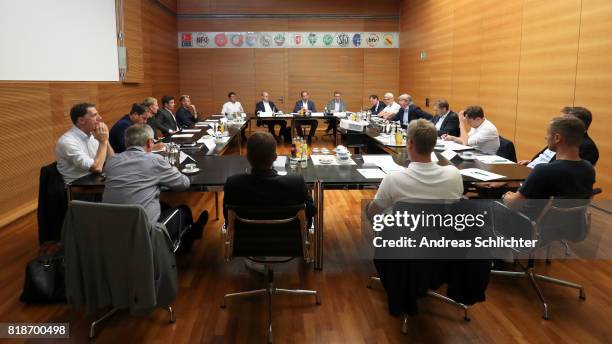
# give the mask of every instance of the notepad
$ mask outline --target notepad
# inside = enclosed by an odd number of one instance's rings
[[[313,112],[312,114],[311,112],[311,117],[324,117],[324,113],[322,112]]]
[[[362,157],[364,161],[364,166],[370,165],[371,166],[376,166],[386,173],[389,173],[393,171],[399,171],[405,168],[395,163],[394,159],[389,155],[363,155]]]
[[[193,134],[176,134],[171,136],[173,137],[171,138],[189,138],[193,137]]]
[[[202,129],[184,129],[180,132],[185,133],[196,133],[201,132]]]
[[[258,115],[258,117],[263,118],[269,118],[273,117],[273,112],[260,112]]]
[[[505,158],[495,155],[482,155],[480,156],[476,156],[476,159],[486,164],[514,164],[514,162]]]
[[[377,168],[375,169],[357,169],[357,170],[364,178],[369,179],[381,179],[385,177],[386,173],[381,170]]]
[[[470,168],[466,169],[459,170],[462,175],[471,177],[478,180],[485,181],[489,181],[497,179],[505,178],[505,176],[486,171],[481,169],[475,168]]]
[[[275,161],[274,160],[273,167],[276,168],[284,168],[286,164],[286,161],[287,157],[283,155],[279,155]]]

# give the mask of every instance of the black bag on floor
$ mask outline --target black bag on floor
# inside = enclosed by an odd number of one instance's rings
[[[37,258],[28,263],[26,267],[24,286],[20,299],[23,303],[45,303],[66,302],[65,285],[65,273],[63,247],[62,243],[48,243],[42,245]]]

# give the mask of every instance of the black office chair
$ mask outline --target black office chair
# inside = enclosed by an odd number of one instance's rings
[[[501,157],[505,158],[514,162],[517,162],[515,147],[512,141],[509,140],[501,136],[499,136],[500,145],[496,154]]]
[[[226,308],[226,298],[256,295],[266,295],[268,300],[269,332],[269,343],[273,341],[272,322],[272,295],[280,294],[315,295],[316,304],[320,306],[320,300],[318,292],[313,290],[295,290],[276,288],[274,284],[274,274],[273,265],[288,262],[301,256],[306,262],[311,262],[313,255],[313,247],[312,243],[314,234],[308,227],[308,222],[305,215],[305,204],[277,207],[246,207],[227,205],[228,219],[222,230],[226,262],[235,257],[244,257],[254,262],[263,264],[267,279],[267,288],[226,294],[220,308]]]
[[[578,199],[551,198],[547,200],[538,200],[543,207],[534,221],[522,212],[510,208],[498,201],[493,203],[493,211],[494,221],[493,232],[495,236],[505,238],[513,236],[531,240],[536,239],[538,244],[534,248],[512,249],[516,253],[528,255],[527,265],[518,264],[523,271],[490,270],[492,274],[514,277],[527,277],[539,298],[542,305],[543,315],[544,320],[549,320],[549,307],[536,280],[540,280],[563,286],[578,289],[580,299],[585,301],[586,297],[584,286],[575,283],[536,273],[534,269],[536,255],[540,249],[546,249],[546,258],[549,262],[551,244],[560,243],[565,247],[565,254],[570,256],[568,242],[581,242],[587,237],[591,227],[591,215],[588,208],[590,204],[590,198]]]

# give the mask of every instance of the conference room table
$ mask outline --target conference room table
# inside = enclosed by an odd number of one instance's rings
[[[295,137],[296,133],[295,122],[313,120],[313,119],[320,120],[338,120],[347,116],[339,116],[329,113],[314,113],[314,115],[305,116],[293,113],[287,114],[275,114],[272,116],[267,116],[263,117],[258,114],[247,114],[248,121],[258,120],[265,124],[266,121],[279,120],[285,120],[289,122],[288,124],[291,130],[291,137]],[[334,141],[334,146],[337,145],[337,126],[334,126],[332,136]],[[249,130],[251,129],[250,124],[249,125]]]
[[[307,167],[303,168],[299,166],[291,168],[288,158],[284,167],[275,167],[278,171],[302,175],[306,183],[312,191],[314,203],[317,209],[314,226],[315,241],[314,246],[314,268],[320,271],[323,267],[324,205],[324,190],[377,187],[383,178],[366,178],[357,170],[363,168],[377,168],[372,166],[364,166],[364,160],[362,155],[356,154],[351,157],[356,164],[322,165],[314,165],[312,159],[309,159]],[[217,151],[222,153],[215,155],[204,147],[200,150],[187,152],[194,160],[200,171],[196,174],[188,175],[191,185],[188,191],[195,192],[215,192],[217,207],[217,219],[219,215],[218,204],[218,192],[223,190],[225,182],[229,176],[240,173],[248,172],[250,167],[246,157],[239,155],[220,155],[226,151],[220,148]],[[529,173],[530,169],[516,164],[494,164],[488,165],[476,160],[467,162],[455,157],[449,161],[436,151],[436,156],[440,165],[452,164],[461,169],[474,167],[506,176],[495,181],[523,181]],[[69,193],[73,190],[94,189],[101,193],[104,186],[104,176],[99,174],[90,174],[75,181],[69,185]],[[398,165],[407,166],[409,162],[405,149],[400,147],[384,147],[380,148],[386,148]],[[364,140],[373,139],[378,135],[375,130],[361,133]],[[464,183],[468,185],[478,180],[463,175]],[[240,136],[240,127],[236,127],[232,134]],[[181,168],[192,161],[186,160],[181,164]],[[192,140],[198,140],[194,134]]]

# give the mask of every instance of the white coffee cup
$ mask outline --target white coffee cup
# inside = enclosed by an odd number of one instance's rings
[[[194,163],[189,163],[185,165],[185,169],[189,171],[195,170],[196,168],[196,164]]]

